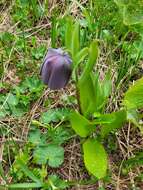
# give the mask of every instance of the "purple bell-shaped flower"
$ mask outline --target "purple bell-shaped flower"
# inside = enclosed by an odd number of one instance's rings
[[[44,84],[48,85],[49,88],[53,90],[60,89],[60,88],[64,88],[68,82],[70,78],[72,70],[71,67],[72,61],[69,55],[63,51],[63,50],[59,48],[60,49],[54,49],[50,48],[48,51],[41,68],[40,74],[42,79],[44,83]]]

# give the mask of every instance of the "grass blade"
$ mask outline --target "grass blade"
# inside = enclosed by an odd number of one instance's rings
[[[18,163],[23,172],[31,179],[36,182],[40,183],[40,181],[32,172],[32,170],[31,172],[25,164],[24,164],[22,160],[17,160]]]

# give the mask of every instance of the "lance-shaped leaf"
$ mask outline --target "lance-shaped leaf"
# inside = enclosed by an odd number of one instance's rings
[[[75,57],[75,59],[74,62],[75,60],[74,71],[78,66],[85,58],[88,54],[88,48],[86,47],[84,48],[77,53]]]
[[[82,75],[81,75],[80,79],[81,83],[83,79],[84,81],[84,77],[85,78],[90,74],[93,69],[94,65],[95,66],[98,55],[98,50],[99,52],[98,47],[98,43],[96,40],[92,42],[89,49],[89,58],[86,65],[84,70],[83,71]]]
[[[87,76],[82,79],[84,80],[79,81],[78,88],[79,88],[80,102],[81,109],[84,116],[87,117],[95,111],[96,107],[95,91],[94,90],[93,79],[92,81],[91,75],[87,75]]]
[[[92,71],[97,59],[98,53],[97,41],[93,41],[90,46],[89,51],[89,58],[87,64],[86,63],[85,68],[82,73],[80,78],[79,79],[78,85],[80,100],[81,109],[84,116],[87,117],[91,114],[96,110],[95,92],[94,87],[92,75]]]
[[[66,20],[65,35],[65,45],[67,49],[71,50],[72,38],[71,38],[73,30],[73,19],[70,17],[69,16]]]
[[[75,56],[78,52],[80,48],[80,44],[79,33],[79,23],[78,22],[74,25],[74,29],[71,37],[72,39],[71,44],[71,48],[72,56],[75,57]]]

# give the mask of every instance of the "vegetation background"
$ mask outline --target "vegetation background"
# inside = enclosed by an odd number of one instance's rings
[[[143,0],[137,0],[73,0],[1,0],[0,3],[0,70],[0,185],[0,189],[36,189],[61,190],[59,189],[100,190],[108,189],[117,190],[139,190],[143,189],[143,140],[142,136],[143,128],[143,102],[141,108],[130,115],[133,122],[128,122],[121,128],[115,132],[111,132],[103,142],[105,148],[108,155],[108,169],[104,178],[98,179],[92,175],[86,169],[84,165],[82,156],[83,152],[80,139],[74,132],[68,119],[70,111],[78,109],[78,103],[76,97],[76,92],[73,77],[65,88],[59,91],[52,91],[44,86],[39,76],[40,68],[48,48],[51,47],[56,48],[65,47],[65,36],[68,25],[69,33],[73,30],[74,23],[78,22],[80,27],[80,44],[81,48],[88,47],[95,38],[99,43],[99,48],[100,52],[94,70],[99,72],[101,82],[105,77],[107,72],[110,71],[110,76],[112,89],[107,104],[103,107],[104,113],[109,113],[117,111],[120,106],[125,93],[134,82],[142,77],[143,71]],[[82,65],[78,72],[80,73],[84,66],[84,61]],[[140,114],[137,122],[136,118],[136,114]],[[72,19],[71,25],[66,21]]]

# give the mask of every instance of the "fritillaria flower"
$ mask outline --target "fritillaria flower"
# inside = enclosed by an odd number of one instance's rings
[[[72,69],[71,68],[72,61],[69,55],[61,49],[54,49],[50,48],[48,51],[41,68],[40,74],[42,79],[44,83],[44,84],[48,85],[49,88],[53,90],[60,89],[60,88],[64,88],[68,82],[70,78]]]

